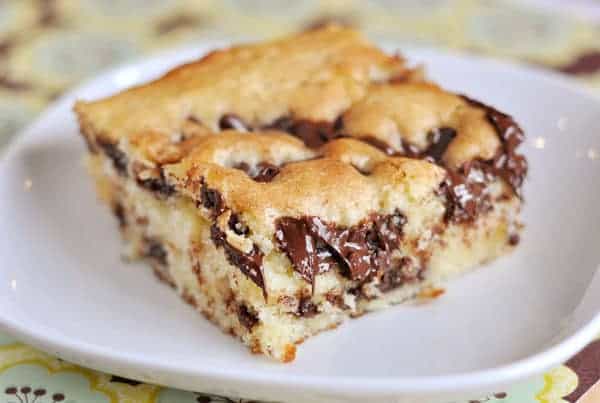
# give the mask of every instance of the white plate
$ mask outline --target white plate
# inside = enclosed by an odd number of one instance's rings
[[[198,56],[216,44],[210,44],[157,57],[109,72],[58,101],[41,118],[19,136],[0,163],[0,326],[3,330],[64,359],[131,378],[178,387],[262,399],[312,400],[341,398],[436,402],[495,391],[564,361],[600,333],[600,276],[595,276],[600,259],[600,103],[573,85],[548,73],[480,59],[424,50],[407,51],[411,60],[427,62],[431,76],[453,90],[463,92],[514,114],[529,136],[523,148],[530,161],[531,173],[525,187],[527,228],[517,252],[450,284],[445,296],[428,305],[396,307],[383,312],[371,314],[313,338],[300,346],[297,361],[285,366],[251,354],[239,342],[221,332],[185,304],[142,265],[121,263],[115,222],[106,209],[98,205],[91,183],[79,163],[84,150],[71,109],[74,98],[95,98],[157,75],[172,65]]]

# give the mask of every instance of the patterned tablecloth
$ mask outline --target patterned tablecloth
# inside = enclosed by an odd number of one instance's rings
[[[6,144],[12,134],[34,118],[41,109],[68,88],[104,68],[150,52],[180,44],[211,38],[249,39],[266,37],[321,24],[331,20],[360,28],[372,38],[406,43],[455,48],[506,58],[514,58],[546,66],[573,76],[600,93],[600,0],[481,1],[473,0],[221,0],[0,0],[0,147]],[[165,403],[210,402],[238,402],[227,398],[181,391],[145,384],[79,367],[48,355],[0,334],[0,402],[28,403],[65,402],[160,402]],[[600,339],[568,362],[526,383],[482,397],[473,397],[472,402],[498,402],[509,403],[600,402],[600,386],[590,387],[600,379]]]

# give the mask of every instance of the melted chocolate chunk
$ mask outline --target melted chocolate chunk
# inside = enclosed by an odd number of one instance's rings
[[[446,198],[446,221],[460,223],[473,222],[479,214],[493,209],[486,189],[488,184],[493,181],[495,177],[499,177],[509,184],[517,196],[521,197],[521,188],[528,169],[525,157],[516,151],[518,147],[524,140],[524,133],[512,117],[482,103],[463,96],[466,101],[473,106],[484,109],[488,120],[494,127],[502,144],[502,148],[492,160],[486,161],[477,160],[468,162],[456,170],[448,170],[448,175],[440,190]],[[423,159],[444,166],[443,156],[452,140],[456,137],[457,133],[453,128],[443,127],[429,132],[430,144],[426,150],[421,151],[407,142],[402,142],[402,151],[396,151],[384,141],[368,136],[359,139],[381,150],[389,155]]]
[[[402,156],[412,158],[420,158],[424,159],[428,157],[425,153],[420,151],[416,146],[404,140],[401,140],[401,151],[395,154]]]
[[[316,252],[315,240],[310,231],[307,219],[282,218],[277,221],[275,235],[281,249],[284,250],[288,257],[292,262],[295,270],[307,281],[312,284],[314,279],[318,256]]]
[[[239,131],[249,131],[251,130],[250,126],[245,123],[240,117],[234,114],[225,114],[220,118],[219,123],[219,128],[222,130],[231,129]]]
[[[266,300],[267,296],[262,270],[262,263],[263,255],[260,251],[257,245],[253,245],[253,249],[249,253],[245,253],[239,250],[227,242],[226,234],[213,224],[211,227],[211,238],[217,248],[222,247],[230,264],[239,268],[243,273],[263,290],[263,294]]]
[[[238,215],[232,213],[228,221],[229,228],[235,233],[238,235],[242,236],[246,236],[249,234],[249,230],[248,226],[241,222]]]
[[[256,166],[252,167],[248,164],[243,162],[234,167],[234,168],[242,170],[249,176],[254,180],[258,182],[269,182],[273,180],[279,173],[281,169],[277,166],[268,162],[259,162]]]
[[[166,266],[167,264],[167,252],[160,241],[152,238],[145,238],[145,249],[144,254],[145,256],[154,260],[161,265]]]
[[[344,127],[344,124],[343,115],[341,115],[334,121],[333,126],[333,130],[338,133],[342,131]]]
[[[279,175],[280,169],[278,166],[266,162],[262,162],[257,165],[257,171],[253,177],[254,180],[258,182],[269,182],[273,180],[275,176]]]
[[[331,223],[326,223],[317,217],[307,216],[300,218],[284,217],[277,220],[276,225],[276,238],[280,248],[292,262],[295,270],[307,281],[314,285],[314,279],[316,275],[328,270],[335,264],[352,280],[363,281],[369,278],[374,272],[390,265],[391,254],[398,246],[403,234],[402,230],[407,218],[399,212],[385,216],[374,214],[367,219],[354,226],[347,228],[337,226]]]
[[[298,309],[295,316],[304,317],[312,317],[319,313],[318,308],[311,300],[310,297],[303,296],[299,299]]]
[[[473,161],[460,168],[458,172],[448,171],[446,180],[442,184],[441,192],[446,196],[446,208],[445,219],[450,222],[461,223],[473,222],[479,214],[489,211],[493,208],[489,195],[486,191],[487,185],[494,177],[489,172],[489,166],[479,161]]]
[[[484,109],[488,120],[494,127],[502,143],[502,149],[494,158],[492,162],[494,173],[504,179],[513,189],[518,196],[521,196],[521,188],[528,170],[528,165],[524,156],[517,153],[516,149],[524,141],[524,132],[511,116],[503,113],[488,105],[467,97],[463,95],[462,97],[469,103],[474,106]]]
[[[201,200],[202,206],[211,211],[214,218],[225,212],[225,204],[220,193],[217,190],[208,188],[208,186],[204,183],[202,183],[201,190]]]
[[[435,163],[441,163],[442,157],[447,149],[450,143],[456,136],[456,132],[453,128],[444,127],[436,130],[431,131],[429,134],[430,145],[424,153],[425,158],[429,159]]]
[[[247,306],[242,304],[238,306],[237,313],[238,319],[241,324],[249,330],[250,330],[259,323],[259,319],[254,313],[249,310]]]
[[[165,198],[169,197],[175,193],[175,187],[167,182],[163,172],[161,169],[159,177],[144,179],[137,179],[138,184],[145,189],[150,191],[156,195]]]
[[[470,162],[457,171],[447,170],[447,177],[440,190],[440,194],[446,197],[446,220],[458,223],[473,221],[481,211],[487,211],[491,206],[489,198],[484,191],[488,181],[492,180],[489,174],[490,169],[481,162]],[[381,150],[389,155],[423,159],[435,164],[443,165],[442,158],[451,141],[456,137],[456,131],[451,128],[445,127],[429,132],[430,144],[425,151],[420,151],[407,142],[402,142],[402,151],[396,151],[385,142],[373,137],[362,137],[361,140]]]
[[[317,148],[330,141],[340,136],[338,129],[344,123],[339,119],[334,122],[322,121],[314,121],[303,119],[294,119],[290,117],[281,117],[263,128],[268,129],[275,129],[289,133],[299,138],[310,148]]]
[[[383,292],[387,292],[397,288],[407,283],[416,282],[414,281],[422,280],[423,276],[424,265],[417,267],[409,257],[402,257],[388,266],[382,271],[378,287]]]
[[[118,149],[117,145],[100,139],[98,139],[97,142],[107,156],[107,157],[111,159],[114,167],[118,174],[122,176],[127,177],[127,171],[128,159],[125,153]]]

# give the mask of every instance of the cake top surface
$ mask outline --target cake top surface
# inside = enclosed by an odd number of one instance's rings
[[[410,69],[400,56],[383,53],[354,31],[334,25],[262,44],[238,46],[212,52],[197,61],[176,68],[157,80],[97,101],[77,103],[75,107],[84,135],[92,149],[103,149],[124,174],[135,174],[138,180],[152,187],[167,189],[176,188],[216,214],[220,213],[217,201],[260,222],[269,224],[278,216],[315,215],[352,226],[373,211],[392,212],[407,201],[435,197],[450,172],[459,172],[465,179],[474,167],[502,178],[517,193],[527,169],[524,158],[514,152],[524,134],[511,117],[463,96],[448,92],[422,78],[419,70]],[[216,193],[207,197],[207,189]]]

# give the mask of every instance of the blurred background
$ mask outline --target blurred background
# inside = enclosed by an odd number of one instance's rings
[[[295,0],[0,0],[0,146],[6,143],[11,135],[32,119],[50,102],[71,86],[107,67],[153,52],[208,39],[252,40],[279,35],[320,25],[332,21],[360,29],[373,39],[408,44],[457,49],[544,66],[577,78],[600,93],[600,0]]]

